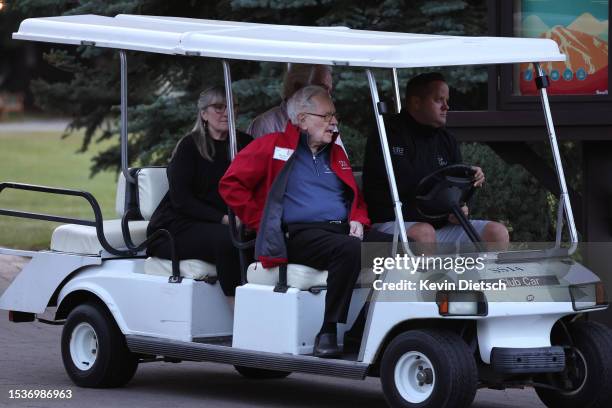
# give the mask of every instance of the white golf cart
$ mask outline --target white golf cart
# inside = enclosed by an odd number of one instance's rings
[[[32,258],[0,298],[0,308],[8,310],[10,320],[64,324],[61,342],[63,361],[69,376],[79,387],[110,387],[127,385],[141,362],[191,360],[232,364],[243,376],[255,378],[281,378],[295,372],[359,379],[379,375],[387,402],[394,407],[469,407],[479,387],[533,386],[547,407],[610,407],[612,403],[612,331],[582,318],[583,314],[608,307],[600,278],[570,258],[577,245],[577,236],[547,98],[547,79],[538,63],[565,60],[552,39],[475,38],[361,31],[338,27],[297,27],[150,16],[119,15],[114,18],[86,15],[26,19],[12,38],[26,40],[117,49],[121,56],[121,173],[117,190],[117,219],[104,221],[95,198],[85,192],[13,183],[0,183],[0,190],[13,189],[81,197],[89,202],[96,216],[94,221],[0,209],[2,215],[68,223],[54,230],[49,250],[35,252],[0,248],[0,254],[19,255]],[[400,102],[396,68],[534,62],[550,140],[561,189],[558,230],[566,219],[571,240],[569,247],[562,245],[560,232],[552,249],[479,254],[485,259],[483,271],[464,273],[461,278],[479,282],[495,279],[518,283],[504,291],[439,289],[394,293],[374,290],[366,270],[364,282],[355,289],[346,327],[340,327],[339,335],[352,325],[367,300],[369,304],[359,351],[334,360],[312,357],[313,340],[322,322],[327,272],[293,264],[279,270],[266,270],[257,262],[245,268],[244,284],[237,288],[233,314],[216,280],[216,266],[192,259],[179,262],[145,257],[146,224],[168,187],[164,168],[127,168],[127,62],[125,50],[222,59],[227,97],[232,155],[237,154],[229,59],[364,67],[368,79],[397,220],[397,230],[404,254],[412,254],[405,231],[375,79],[369,68],[387,68],[393,71],[397,107]],[[421,279],[426,275],[387,268],[376,280],[389,284]],[[426,277],[435,282],[458,280],[458,271],[437,270]],[[461,188],[461,177],[446,174],[441,189]],[[42,320],[41,313],[53,313],[54,320]]]

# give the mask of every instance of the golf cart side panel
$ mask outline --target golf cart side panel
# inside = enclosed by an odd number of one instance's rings
[[[0,298],[0,309],[32,313],[43,313],[47,307],[52,296],[66,277],[82,268],[92,265],[101,265],[102,259],[98,256],[81,256],[81,255],[41,251],[34,254],[30,262],[28,262]]]
[[[434,302],[410,302],[388,301],[379,301],[371,304],[372,311],[369,320],[370,325],[366,327],[364,339],[366,339],[364,352],[362,362],[370,364],[374,362],[378,353],[382,351],[380,348],[388,333],[397,325],[408,320],[441,318],[438,311],[438,305]]]
[[[100,266],[90,268],[71,279],[60,291],[58,301],[59,305],[74,291],[87,291],[98,297],[107,307],[113,316],[123,334],[149,336],[186,341],[191,341],[197,337],[231,336],[232,328],[231,312],[218,283],[213,285],[184,278],[181,283],[168,283],[168,277],[147,275],[143,273],[144,267],[144,259],[107,260]]]
[[[255,351],[300,355],[313,353],[314,339],[321,326],[324,315],[326,288],[315,294],[310,291],[293,288],[289,288],[286,293],[279,293],[274,291],[274,286],[248,283],[236,289],[236,299],[234,315],[234,326],[232,347]],[[344,332],[351,327],[365,302],[369,292],[368,288],[354,289],[346,324],[338,324],[338,338],[341,342]]]
[[[490,364],[493,347],[506,348],[534,348],[551,346],[551,330],[555,323],[562,317],[575,313],[572,306],[571,302],[534,302],[530,303],[514,302],[497,302],[489,304],[489,315],[477,321],[478,344],[481,358],[484,363]],[[538,313],[534,315],[534,308]]]

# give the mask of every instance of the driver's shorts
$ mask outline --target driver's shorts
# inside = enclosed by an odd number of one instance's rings
[[[471,240],[460,225],[448,224],[443,227],[436,230],[436,242],[457,243],[469,243]],[[384,233],[390,234],[394,234],[395,221],[389,221],[391,222],[377,223],[373,224],[372,228]],[[485,226],[491,221],[485,220],[470,220],[470,222],[478,234],[482,236]],[[407,232],[416,222],[405,222],[406,230]]]

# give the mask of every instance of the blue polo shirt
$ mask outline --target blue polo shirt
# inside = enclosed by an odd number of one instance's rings
[[[294,154],[294,162],[285,192],[283,204],[283,220],[284,224],[336,221],[346,221],[348,217],[348,204],[346,186],[331,169],[329,163],[331,146],[327,145],[315,154],[313,154],[307,144],[307,135],[301,134],[299,143]]]

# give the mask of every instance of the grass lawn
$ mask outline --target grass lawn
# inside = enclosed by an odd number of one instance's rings
[[[100,204],[105,219],[116,218],[114,207],[117,174],[110,172],[100,173],[93,178],[89,178],[91,159],[104,145],[95,144],[85,153],[76,153],[83,139],[78,133],[62,140],[60,132],[22,133],[1,132],[0,137],[0,182],[11,181],[55,187],[60,187],[87,191],[93,194]],[[67,216],[93,220],[93,212],[87,201],[81,198],[42,193],[11,190],[4,190],[0,195],[0,208]],[[60,224],[46,221],[28,220],[14,217],[0,216],[0,246],[23,249],[39,249],[48,248],[52,230]]]

